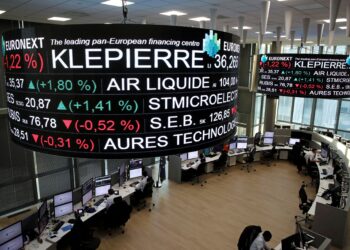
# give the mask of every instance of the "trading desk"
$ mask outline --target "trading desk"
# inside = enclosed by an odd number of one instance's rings
[[[325,177],[329,175],[333,175],[333,169],[331,160],[327,165],[323,165],[321,166],[317,161],[317,165],[319,173],[320,180],[319,183],[319,187],[315,198],[308,212],[309,215],[314,216],[315,214],[316,207],[316,203],[329,204],[331,204],[331,200],[327,200],[322,197],[323,191],[328,190],[329,184],[334,184],[334,180],[332,179],[322,179]],[[327,170],[327,174],[323,174],[323,170]]]
[[[74,219],[74,213],[58,218],[58,219],[65,222],[63,226],[59,229],[55,237],[52,237],[52,233],[51,231],[54,225],[51,221],[51,219],[47,227],[41,235],[42,240],[44,242],[40,243],[36,240],[31,241],[28,245],[24,246],[26,250],[33,250],[40,249],[38,250],[51,249],[56,249],[57,244],[63,237],[69,233],[73,225],[67,222],[71,219]],[[118,190],[119,194],[122,198],[128,202],[130,202],[129,198],[131,194],[135,193],[135,188],[129,185],[138,179],[133,179],[125,182],[123,186],[119,187],[118,184],[112,187],[114,190]],[[99,206],[95,207],[96,211],[92,213],[84,213],[84,216],[81,217],[82,221],[84,222],[88,220],[98,214],[102,211],[106,209],[106,201],[103,201]],[[82,203],[77,203],[79,204],[74,205],[74,211],[82,208]],[[102,196],[96,197],[96,201],[104,197]],[[90,205],[93,206],[93,201],[90,201]],[[67,230],[63,229],[67,228]]]

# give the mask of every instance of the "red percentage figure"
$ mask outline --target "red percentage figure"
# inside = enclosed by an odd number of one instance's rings
[[[27,64],[27,68],[30,69],[28,68],[36,69],[38,65],[38,63],[36,59],[34,59],[34,55],[32,52],[31,54],[27,53],[24,55],[24,59]]]
[[[89,148],[89,143],[87,143],[85,139],[81,140],[82,139],[76,139],[76,143],[79,147],[79,149],[83,149],[88,150]]]
[[[127,120],[122,120],[121,119],[120,124],[123,128],[123,131],[128,131],[126,130],[130,131],[133,131],[135,127],[132,123],[131,125],[131,120],[125,121]]]

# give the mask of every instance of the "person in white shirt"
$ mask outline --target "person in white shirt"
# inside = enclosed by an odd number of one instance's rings
[[[109,189],[108,191],[108,195],[109,195],[107,199],[106,200],[106,208],[108,209],[114,202],[114,198],[115,198],[118,196],[114,193],[116,192],[112,189]]]
[[[142,173],[143,176],[141,180],[135,187],[135,189],[141,191],[142,193],[147,183],[148,177],[147,173],[148,172],[144,171]]]
[[[317,151],[317,149],[312,149],[312,151],[308,151],[305,155],[306,164],[309,165],[315,164],[317,161],[316,155]]]
[[[250,247],[250,250],[271,250],[271,248],[267,246],[266,242],[269,242],[271,240],[272,236],[271,232],[270,231],[266,231],[262,233],[261,233],[257,236],[253,242]]]

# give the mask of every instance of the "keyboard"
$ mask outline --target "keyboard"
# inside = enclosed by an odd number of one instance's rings
[[[104,198],[102,198],[98,200],[94,203],[95,208],[96,207],[97,207],[103,203],[104,202]]]
[[[55,224],[52,230],[54,232],[56,232],[63,226],[64,222],[63,221],[59,221],[59,222]]]
[[[136,181],[130,184],[131,187],[136,186],[139,182],[140,181]]]

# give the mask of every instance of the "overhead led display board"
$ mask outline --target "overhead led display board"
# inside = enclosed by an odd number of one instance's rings
[[[192,151],[219,143],[232,136],[235,131],[239,57],[239,38],[229,33],[202,29],[168,26],[136,25],[70,25],[23,29],[7,32],[2,35],[2,48],[11,136],[14,141],[33,150],[68,156],[99,158],[129,158],[147,156],[155,156]]]
[[[267,55],[260,55],[260,64],[259,75],[258,92],[274,96],[294,96],[303,97],[326,98],[339,98],[350,97],[350,56],[340,55],[326,55],[304,54],[269,54]]]

